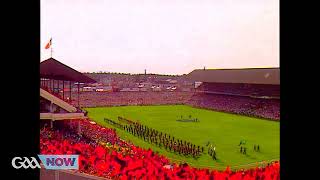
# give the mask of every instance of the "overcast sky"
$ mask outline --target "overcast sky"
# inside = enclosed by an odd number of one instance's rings
[[[179,74],[188,73],[194,69],[201,68],[237,68],[260,67],[279,67],[279,0],[66,0],[41,0],[41,61],[50,57],[50,50],[44,50],[45,44],[53,37],[53,57],[62,62],[82,72],[103,71],[114,72],[143,73],[146,68],[148,73]]]

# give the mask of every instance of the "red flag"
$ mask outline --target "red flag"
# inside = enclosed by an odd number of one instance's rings
[[[49,42],[46,44],[45,49],[49,49],[51,47],[52,37]]]

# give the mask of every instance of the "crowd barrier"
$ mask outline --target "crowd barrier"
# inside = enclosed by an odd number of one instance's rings
[[[70,171],[72,170],[48,170],[42,167],[40,170],[40,180],[105,180],[106,178],[90,175],[78,172]]]

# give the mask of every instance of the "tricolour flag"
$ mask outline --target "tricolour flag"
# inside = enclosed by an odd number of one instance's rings
[[[49,49],[51,47],[52,39],[52,37],[49,42],[46,44],[45,49]]]

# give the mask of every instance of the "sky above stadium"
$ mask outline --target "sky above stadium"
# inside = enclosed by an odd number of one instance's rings
[[[41,0],[41,61],[50,57],[50,51],[43,48],[52,36],[53,57],[58,60],[82,72],[96,72],[100,71],[111,72],[144,73],[144,68],[149,73],[172,74],[186,74],[195,69],[204,68],[238,68],[261,67],[279,67],[279,0],[115,0]]]

